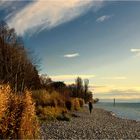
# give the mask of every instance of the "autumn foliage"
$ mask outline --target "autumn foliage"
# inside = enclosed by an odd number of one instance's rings
[[[85,102],[92,98],[92,94],[88,88],[88,81],[84,81],[79,77],[76,79],[75,84],[70,85],[66,85],[65,83],[60,81],[56,82],[52,81],[51,78],[46,78],[46,76],[39,76],[37,64],[35,58],[31,57],[30,53],[28,51],[24,46],[24,44],[21,38],[17,36],[14,29],[10,29],[5,22],[0,22],[0,139],[31,139],[40,138],[40,128],[38,120],[53,120],[51,119],[65,120],[69,121],[70,120],[67,114],[71,111],[79,110],[83,106]]]
[[[38,138],[39,136],[39,127],[37,119],[35,113],[35,107],[31,97],[31,93],[29,91],[25,91],[23,95],[17,95],[11,91],[10,87],[6,85],[2,85],[0,89],[0,138],[3,139],[17,139],[34,138]]]
[[[14,92],[20,91],[24,91],[24,90],[26,87],[30,89],[38,89],[40,86],[40,81],[35,61],[34,62],[35,58],[33,56],[33,59],[25,47],[23,42],[21,38],[17,36],[14,30],[15,29],[10,29],[5,22],[0,22],[0,82],[3,84],[7,84],[8,82]]]

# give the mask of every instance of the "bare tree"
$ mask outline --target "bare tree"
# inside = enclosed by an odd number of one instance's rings
[[[24,46],[24,44],[22,38],[17,36],[14,30],[15,29],[9,29],[9,28],[5,22],[1,22],[0,25],[0,67],[0,81],[2,81],[4,83],[9,83],[14,91],[16,92],[18,91],[22,91],[26,88],[24,87],[31,88],[39,88],[40,84],[40,82],[38,72],[35,65],[30,58],[28,53]]]

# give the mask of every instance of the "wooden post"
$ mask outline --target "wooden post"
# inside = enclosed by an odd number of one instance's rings
[[[114,107],[116,103],[115,102],[115,97],[114,100],[114,105],[113,103]]]

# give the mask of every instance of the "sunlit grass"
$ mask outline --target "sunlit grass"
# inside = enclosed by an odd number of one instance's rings
[[[8,85],[3,85],[0,89],[0,133],[0,138],[5,139],[23,139],[34,138],[38,138],[39,136],[39,127],[37,119],[35,113],[35,107],[31,97],[31,92],[27,91],[24,92],[23,95],[18,95],[15,93],[13,93]]]
[[[68,113],[68,111],[78,110],[82,107],[84,103],[83,99],[77,98],[67,98],[59,93],[55,91],[54,91],[50,93],[48,91],[44,90],[39,90],[37,91],[33,91],[32,97],[36,103],[36,109],[37,117],[38,115],[41,120],[50,120],[55,119],[60,116]]]

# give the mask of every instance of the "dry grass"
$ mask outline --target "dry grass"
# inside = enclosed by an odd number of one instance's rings
[[[84,107],[83,106],[85,103],[83,99],[81,98],[79,98],[79,101],[80,107]]]
[[[69,102],[71,106],[70,110],[79,110],[83,105],[83,100],[78,98],[68,98],[68,99],[59,93],[55,91],[51,92],[51,94],[45,90],[42,90],[34,91],[33,94],[27,90],[21,95],[17,95],[17,94],[12,92],[12,91],[8,85],[2,85],[4,86],[0,86],[0,139],[30,139],[39,138],[39,125],[36,117],[36,113],[42,120],[50,120],[58,118],[62,120],[69,120],[67,116],[67,112],[68,114],[66,103]]]
[[[59,106],[60,107],[65,107],[65,103],[64,100],[65,100],[63,96],[58,93],[59,92],[54,91],[50,94],[48,91],[44,90],[36,90],[38,91],[33,91],[33,92],[32,96],[35,102],[36,102],[36,106],[40,106],[44,107],[48,106],[55,107]]]
[[[28,91],[25,92],[24,95],[17,95],[11,91],[10,87],[6,85],[3,85],[1,89],[0,87],[0,125],[0,138],[3,139],[19,139],[38,138],[39,134],[39,128],[38,123],[36,119],[35,111],[35,107],[31,97],[31,93]]]
[[[9,98],[10,90],[9,86],[0,86],[0,120],[1,120],[4,113],[7,109],[8,105]]]
[[[36,109],[37,117],[38,115],[41,120],[50,120],[58,118],[59,116],[63,116],[68,113],[68,109],[69,111],[74,110],[78,110],[82,107],[84,103],[83,99],[79,98],[67,98],[59,93],[55,91],[52,91],[50,94],[48,91],[44,90],[39,90],[37,91],[33,91],[32,97],[36,103]]]
[[[78,109],[79,111],[80,107],[79,98],[75,98],[71,99],[72,101],[72,109],[77,111]]]
[[[84,100],[80,98],[71,98],[68,100],[66,100],[66,108],[69,110],[76,110],[76,111],[83,107],[84,103]]]
[[[21,122],[20,126],[20,130],[19,130],[21,138],[37,138],[39,133],[39,126],[37,122],[37,119],[35,115],[36,114],[35,110],[35,106],[32,100],[31,93],[28,91],[26,91],[24,96],[23,97],[23,106],[24,106],[22,114]]]
[[[42,121],[43,120],[53,120],[57,118],[59,116],[64,112],[68,112],[67,111],[65,108],[57,107],[53,107],[47,106],[49,107],[43,107],[39,106],[37,110],[38,110],[38,114]]]
[[[34,91],[32,95],[33,98],[36,103],[36,110],[37,114],[41,120],[48,120],[52,119],[50,120],[57,118],[57,116],[59,116],[63,112],[67,112],[66,108],[65,107],[65,98],[57,92],[55,91],[54,91],[50,93],[44,90],[37,90],[39,91]]]

